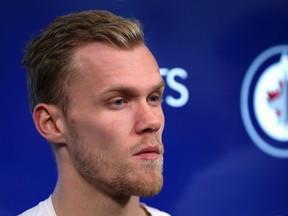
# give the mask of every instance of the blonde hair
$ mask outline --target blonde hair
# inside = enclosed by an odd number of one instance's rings
[[[32,112],[34,108],[37,104],[42,102],[57,105],[61,108],[64,114],[68,112],[69,100],[67,92],[67,87],[76,73],[73,69],[71,60],[74,50],[80,46],[88,43],[99,42],[118,47],[122,49],[130,49],[134,47],[138,44],[144,42],[144,35],[140,24],[138,20],[124,18],[107,11],[102,11],[92,10],[90,11],[78,12],[59,17],[52,22],[47,28],[43,30],[41,34],[31,41],[28,46],[22,62],[27,69],[27,76],[28,90],[30,102],[30,108]]]

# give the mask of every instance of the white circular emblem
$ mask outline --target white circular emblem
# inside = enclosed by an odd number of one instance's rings
[[[288,158],[288,45],[280,45],[268,49],[263,52],[253,61],[244,78],[241,91],[241,113],[245,128],[250,137],[257,146],[266,153],[272,156],[280,158]]]

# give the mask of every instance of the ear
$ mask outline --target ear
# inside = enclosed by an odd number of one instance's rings
[[[64,118],[62,112],[59,108],[54,105],[50,105],[43,103],[41,103],[36,105],[33,112],[33,117],[34,123],[39,133],[47,140],[52,143],[66,143],[65,135],[65,131],[66,131]]]

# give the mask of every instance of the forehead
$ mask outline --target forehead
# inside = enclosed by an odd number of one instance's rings
[[[106,69],[111,69],[124,66],[131,67],[139,66],[139,64],[145,65],[145,64],[149,63],[149,66],[158,66],[156,61],[151,53],[147,47],[142,43],[135,47],[130,49],[122,49],[117,47],[113,47],[109,45],[101,43],[91,43],[80,47],[75,50],[72,61],[78,66],[82,67],[94,67],[101,68],[101,66],[105,66]],[[84,69],[90,69],[86,68]]]
[[[80,80],[85,81],[86,84],[93,82],[94,88],[97,84],[100,87],[104,85],[131,85],[135,84],[140,86],[146,84],[151,83],[151,85],[155,85],[155,83],[159,83],[162,79],[160,74],[158,65],[154,57],[149,50],[143,43],[131,49],[122,49],[113,47],[100,43],[93,43],[78,48],[75,51],[72,61],[76,70],[80,76]]]

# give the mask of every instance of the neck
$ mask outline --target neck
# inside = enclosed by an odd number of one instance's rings
[[[52,202],[57,216],[104,216],[139,216],[146,215],[145,211],[140,207],[139,198],[135,196],[117,195],[111,196],[111,194],[108,194],[85,181],[78,173],[73,167],[72,163],[67,163],[58,168],[59,172],[58,180],[54,191],[52,195]]]

